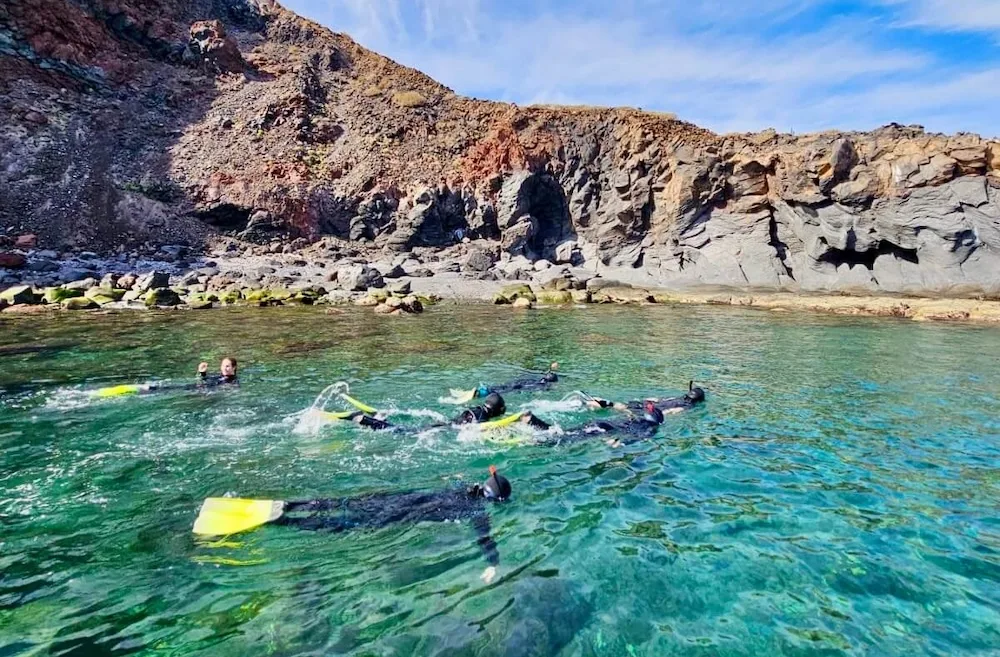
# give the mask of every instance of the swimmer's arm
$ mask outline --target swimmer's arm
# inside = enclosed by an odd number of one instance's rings
[[[473,517],[472,522],[477,534],[477,542],[489,566],[481,577],[488,584],[496,574],[496,570],[499,565],[500,560],[497,546],[491,535],[490,521],[488,516],[485,512],[481,512]]]

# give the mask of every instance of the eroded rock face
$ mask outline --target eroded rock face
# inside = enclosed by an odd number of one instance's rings
[[[466,240],[487,240],[500,256],[498,275],[515,276],[540,259],[645,279],[658,286],[713,285],[775,289],[969,294],[1000,293],[1000,144],[969,134],[946,136],[894,124],[869,133],[834,132],[797,136],[768,132],[720,136],[671,117],[628,109],[524,108],[463,98],[416,71],[398,65],[267,0],[97,0],[81,4],[63,0],[0,6],[0,59],[0,229],[35,232],[44,244],[108,250],[122,244],[199,242],[221,232],[277,249],[327,234],[392,251],[448,247]]]

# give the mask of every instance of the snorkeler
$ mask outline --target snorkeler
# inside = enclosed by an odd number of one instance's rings
[[[505,401],[499,393],[495,392],[489,392],[484,399],[482,405],[469,408],[464,411],[450,422],[453,424],[465,424],[482,423],[502,416],[506,411]]]
[[[208,375],[208,362],[201,362],[198,367],[198,379],[196,385],[198,387],[207,387],[239,385],[237,374],[237,362],[235,358],[231,357],[224,357],[220,364],[220,374],[211,376]]]
[[[486,502],[506,502],[511,496],[511,483],[490,465],[490,476],[482,485],[458,486],[436,491],[415,491],[395,493],[376,493],[354,497],[291,502],[229,498],[207,498],[192,529],[195,534],[212,536],[229,535],[270,523],[294,526],[301,529],[339,532],[362,528],[375,529],[398,523],[414,523],[423,521],[442,522],[470,519],[478,537],[478,544],[489,566],[481,577],[488,583],[493,580],[499,562],[499,551],[490,534],[490,521],[486,509]]]
[[[485,398],[482,405],[469,408],[448,422],[438,422],[417,430],[424,430],[452,425],[477,424],[487,422],[503,415],[506,409],[504,399],[498,393],[490,393]],[[378,417],[373,413],[358,410],[347,413],[338,413],[330,414],[334,419],[351,421],[364,427],[377,431],[390,430],[401,431],[405,428],[390,423]]]
[[[606,441],[608,445],[615,447],[626,445],[653,437],[664,420],[663,414],[652,401],[645,401],[642,415],[633,415],[625,419],[617,420],[592,422],[577,428],[570,429],[561,434],[552,436],[535,444],[554,446],[566,443],[573,443],[610,435],[614,437]],[[550,428],[550,424],[542,420],[529,411],[520,416],[520,421],[534,429],[545,431]]]
[[[454,399],[457,403],[469,402],[475,399],[485,398],[492,393],[503,394],[514,392],[533,391],[545,390],[558,381],[557,371],[559,366],[557,362],[552,362],[545,374],[536,374],[518,379],[501,385],[482,385],[471,391],[453,391]]]
[[[678,413],[688,410],[705,401],[705,391],[700,387],[695,387],[692,380],[687,393],[680,397],[662,398],[651,398],[641,401],[632,401],[625,403],[614,402],[580,393],[584,398],[587,405],[592,408],[613,408],[620,411],[642,411],[647,402],[652,402],[659,411],[664,414],[671,414]]]
[[[191,384],[165,383],[156,382],[141,384],[126,384],[102,388],[89,392],[93,396],[103,398],[117,397],[129,395],[142,395],[160,392],[183,390],[195,390],[219,387],[238,387],[237,368],[237,360],[232,357],[225,357],[220,364],[220,374],[211,376],[208,375],[208,362],[202,362],[198,365],[196,382]]]

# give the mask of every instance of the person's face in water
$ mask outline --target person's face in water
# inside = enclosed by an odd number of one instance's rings
[[[236,375],[236,364],[234,360],[229,358],[226,358],[221,361],[220,370],[221,374],[226,377],[231,377]]]

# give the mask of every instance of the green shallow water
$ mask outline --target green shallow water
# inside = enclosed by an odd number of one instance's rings
[[[0,326],[0,655],[951,655],[997,655],[1000,638],[1000,331],[976,327],[705,308],[595,308],[518,313],[490,307],[441,307],[414,318],[385,318],[357,309],[335,317],[310,309],[6,318]],[[346,379],[359,399],[393,411],[392,420],[416,427],[436,414],[456,411],[438,399],[450,389],[505,380],[559,360],[565,380],[555,390],[533,397],[510,395],[508,407],[526,406],[566,428],[599,416],[558,400],[575,387],[616,399],[681,392],[691,377],[709,389],[706,406],[668,419],[656,440],[617,450],[598,442],[557,448],[491,445],[471,431],[379,436],[344,423],[303,432],[298,415],[327,384]],[[479,581],[484,564],[468,524],[422,524],[343,534],[312,533],[273,525],[209,546],[189,533],[202,498],[224,494],[286,499],[436,487],[481,479],[492,462],[513,480],[514,500],[490,511],[502,565],[491,587]],[[177,393],[94,402],[82,390],[158,378],[187,381],[199,360],[216,361],[228,352],[240,357],[242,388],[214,394]]]

